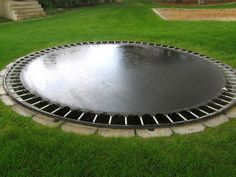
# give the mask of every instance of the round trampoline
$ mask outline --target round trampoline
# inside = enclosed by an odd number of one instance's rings
[[[221,63],[206,56],[190,51],[170,46],[138,42],[116,41],[110,42],[91,42],[70,44],[51,48],[40,51],[18,59],[5,75],[4,82],[5,88],[8,94],[15,100],[24,106],[56,118],[83,124],[87,124],[95,126],[127,128],[146,128],[162,126],[168,126],[173,124],[184,123],[200,120],[221,112],[234,104],[235,88],[235,72],[230,66]]]

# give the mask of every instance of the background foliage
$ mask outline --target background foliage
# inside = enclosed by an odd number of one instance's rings
[[[49,8],[73,8],[77,7],[82,6],[94,5],[102,3],[109,2],[109,0],[39,0],[39,1],[42,5],[43,7],[48,9]]]

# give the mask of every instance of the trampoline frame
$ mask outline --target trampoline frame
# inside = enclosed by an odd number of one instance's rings
[[[236,71],[230,66],[220,62],[210,57],[188,50],[167,45],[140,42],[122,41],[101,41],[97,42],[87,42],[75,43],[57,46],[38,51],[17,59],[13,65],[8,70],[4,77],[3,82],[4,88],[8,95],[16,102],[25,107],[58,120],[62,120],[80,124],[98,127],[121,128],[145,128],[168,127],[172,125],[176,125],[185,123],[189,123],[202,120],[218,114],[224,111],[235,104],[236,96]],[[94,112],[91,110],[74,109],[63,105],[44,100],[38,96],[33,94],[22,85],[20,78],[20,74],[23,68],[33,60],[42,55],[49,53],[53,51],[76,46],[87,45],[96,45],[99,44],[133,44],[157,46],[158,47],[186,53],[200,57],[205,60],[209,61],[220,69],[224,74],[226,78],[226,83],[225,88],[220,95],[216,99],[210,100],[205,105],[193,108],[188,107],[180,112],[166,113],[160,113],[152,115],[148,114],[140,115],[136,115],[128,114],[130,115],[101,112]],[[115,118],[116,119],[124,123],[113,123]],[[46,111],[51,107],[55,108],[51,111]],[[173,116],[178,117],[178,120],[174,120]],[[164,119],[164,123],[158,120]],[[101,120],[106,120],[104,124]]]

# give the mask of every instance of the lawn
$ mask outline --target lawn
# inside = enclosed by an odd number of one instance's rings
[[[144,139],[136,137],[132,138],[104,138],[97,135],[86,136],[64,133],[58,128],[48,128],[35,123],[29,118],[21,117],[0,102],[0,176],[41,176],[45,177],[58,176],[116,177],[131,176],[161,176],[165,177],[170,176],[189,177],[194,176],[214,176],[236,177],[236,120],[234,119],[216,128],[208,128],[202,133],[181,136],[177,135],[166,138],[158,138]],[[204,21],[190,22],[164,21],[151,10],[155,8],[168,6],[140,0],[138,1],[128,1],[120,5],[103,5],[76,9],[59,14],[39,19],[27,20],[19,22],[4,22],[0,24],[0,69],[4,68],[10,62],[19,57],[34,51],[53,46],[62,44],[85,41],[118,40],[144,41],[168,44],[197,51],[215,58],[236,68],[236,22],[220,22]],[[236,8],[236,3],[227,5],[213,6],[209,8]]]

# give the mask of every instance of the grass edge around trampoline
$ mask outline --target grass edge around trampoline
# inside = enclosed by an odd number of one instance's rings
[[[25,118],[16,114],[9,108],[0,103],[0,171],[2,176],[123,176],[228,176],[236,176],[235,165],[236,153],[235,146],[236,128],[236,121],[232,120],[216,128],[209,128],[201,133],[183,136],[175,136],[168,138],[154,138],[150,139],[132,138],[103,138],[97,135],[91,136],[76,135],[63,132],[56,128],[49,128],[36,124],[29,118]],[[159,5],[147,3],[140,5],[135,4],[126,6],[114,5],[85,8],[69,11],[62,14],[41,19],[37,19],[11,23],[0,24],[0,46],[1,52],[0,65],[1,69],[16,58],[37,50],[62,44],[84,41],[117,40],[133,40],[169,44],[200,52],[216,58],[235,67],[236,63],[235,45],[236,41],[235,36],[236,22],[165,22],[153,14],[150,7],[155,7]]]

